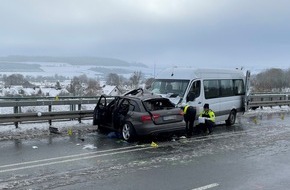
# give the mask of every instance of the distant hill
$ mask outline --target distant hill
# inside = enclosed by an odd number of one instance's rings
[[[41,56],[20,56],[14,55],[16,56],[12,56],[0,57],[0,65],[3,64],[11,63],[32,62],[36,62],[41,65],[41,62],[47,62],[68,63],[72,65],[85,65],[104,66],[111,66],[126,67],[130,66],[147,68],[148,66],[144,64],[135,62],[134,63],[130,63],[122,60],[111,58],[91,57],[61,57]]]
[[[1,62],[0,60],[0,72],[28,72],[26,71],[33,72],[42,72],[43,70],[41,69],[39,64],[25,64],[21,63],[7,62]]]

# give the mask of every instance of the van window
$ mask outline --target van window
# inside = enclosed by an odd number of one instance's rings
[[[204,88],[205,98],[207,99],[220,97],[219,90],[219,81],[217,80],[204,80]]]
[[[244,83],[242,79],[220,79],[218,80],[204,80],[204,90],[205,98],[208,99],[222,97],[226,97],[240,95],[244,95],[245,93],[244,87]]]
[[[239,79],[235,80],[233,80],[234,86],[234,94],[237,95],[244,95],[245,93],[244,84],[243,80]]]
[[[230,79],[226,80],[220,80],[220,93],[222,97],[224,97],[233,96],[234,94],[234,89],[233,80],[229,80]]]
[[[195,81],[192,85],[189,92],[191,93],[192,92],[194,94],[195,98],[199,97],[200,95],[200,90],[201,84],[200,86],[201,82],[199,81]]]

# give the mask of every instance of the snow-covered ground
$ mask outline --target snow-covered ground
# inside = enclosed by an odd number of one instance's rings
[[[74,121],[64,121],[52,122],[52,123],[51,127],[48,122],[28,123],[20,123],[17,129],[14,125],[0,125],[0,140],[22,139],[33,138],[35,138],[47,136],[51,134],[49,129],[50,127],[57,128],[59,133],[58,135],[67,135],[70,133],[89,132],[95,131],[97,130],[97,126],[93,126],[92,124],[92,120],[84,120],[80,123],[76,120],[72,120]]]
[[[93,132],[97,130],[97,126],[92,126],[92,120],[90,119],[88,120],[82,120],[81,124],[77,120],[69,121],[52,122],[51,126],[47,122],[35,123],[21,123],[17,129],[14,125],[0,125],[0,140],[18,139],[31,138],[36,138],[50,135],[49,128],[50,127],[58,128],[60,135],[67,135],[71,132],[73,133],[77,133],[81,131],[84,132]],[[277,106],[272,108],[266,107],[262,109],[259,108],[255,110],[250,110],[244,113],[241,117],[245,117],[258,116],[276,113],[286,113],[290,112],[290,106],[283,106],[281,107]]]
[[[244,114],[249,115],[255,115],[264,114],[277,113],[290,112],[290,107],[288,106],[273,106],[272,108],[270,107],[257,108],[256,110],[249,110]]]

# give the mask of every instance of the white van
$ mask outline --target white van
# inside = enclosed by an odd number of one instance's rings
[[[187,104],[196,108],[197,113],[197,117],[202,110],[205,103],[209,104],[211,109],[216,113],[216,124],[225,123],[232,126],[235,122],[237,113],[245,110],[246,92],[246,87],[249,75],[249,71],[245,76],[243,71],[237,69],[233,70],[211,69],[178,68],[168,68],[158,74],[151,86],[151,91],[154,93],[159,94],[170,99],[176,106],[181,107]],[[198,120],[196,120],[194,125],[198,124]]]

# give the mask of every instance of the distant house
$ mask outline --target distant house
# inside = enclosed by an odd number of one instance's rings
[[[118,86],[104,85],[102,88],[102,94],[104,94],[108,96],[116,96],[121,94],[120,90],[116,87]]]

